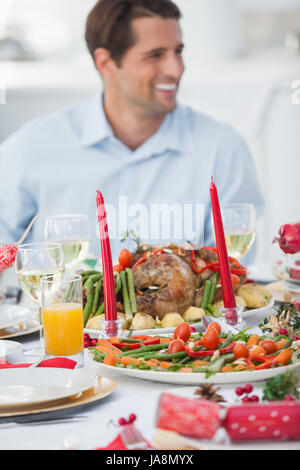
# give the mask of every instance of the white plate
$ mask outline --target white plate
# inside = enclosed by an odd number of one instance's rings
[[[105,365],[99,362],[93,360],[93,365],[95,363],[99,366],[99,370],[105,370],[141,379],[159,382],[186,385],[197,385],[201,383],[228,384],[233,383],[248,383],[266,380],[279,374],[289,370],[294,370],[300,367],[300,363],[265,370],[218,373],[209,377],[207,380],[205,377],[205,373],[195,372],[186,373],[178,372],[170,372],[145,370],[121,368]],[[92,353],[89,353],[91,360],[92,358]]]
[[[38,404],[68,397],[79,393],[90,388],[94,385],[95,377],[89,372],[82,369],[75,370],[55,368],[14,368],[12,369],[4,369],[0,370],[0,408],[7,407],[12,407],[30,404]]]
[[[21,306],[17,305],[5,304],[5,303],[0,305],[0,329],[8,328],[29,320],[34,318],[35,315],[33,311],[32,311],[26,307]]]
[[[267,305],[263,307],[249,310],[245,310],[243,313],[243,318],[247,318],[254,315],[258,315],[262,318],[265,318],[270,312],[270,311],[274,305],[275,301],[273,297],[272,297]]]
[[[0,359],[5,359],[9,356],[16,353],[20,352],[22,348],[22,346],[20,343],[12,341],[6,340],[0,340]]]
[[[18,429],[14,428],[13,429],[5,428],[1,431],[0,450],[74,450],[78,445],[78,439],[68,435],[58,434],[56,427],[55,433],[50,432],[50,430],[39,427],[39,429],[35,429],[34,426],[24,426],[24,428],[20,424]]]

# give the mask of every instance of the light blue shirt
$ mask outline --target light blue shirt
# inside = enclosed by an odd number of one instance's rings
[[[120,243],[121,235],[129,228],[134,228],[147,243],[157,243],[171,240],[183,243],[188,240],[197,243],[213,244],[209,185],[212,175],[218,190],[220,203],[253,202],[259,215],[262,211],[263,201],[257,180],[255,167],[247,146],[242,137],[229,126],[179,104],[175,111],[167,115],[157,132],[133,152],[114,136],[103,109],[101,97],[99,93],[94,99],[57,112],[50,116],[31,121],[10,137],[0,146],[0,243],[17,241],[30,220],[39,210],[50,209],[49,214],[74,212],[88,214],[90,223],[91,252],[100,257],[100,249],[96,203],[96,191],[101,190],[106,204],[113,257],[124,247],[133,248],[133,243]],[[26,241],[44,241],[44,233],[45,215],[35,225]]]

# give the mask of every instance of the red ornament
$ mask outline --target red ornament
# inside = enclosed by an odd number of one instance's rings
[[[278,242],[281,249],[284,253],[294,254],[300,251],[300,222],[293,224],[286,224],[281,226],[279,230],[279,237],[274,238],[273,243]]]

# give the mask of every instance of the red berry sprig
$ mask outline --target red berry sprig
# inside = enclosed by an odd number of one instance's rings
[[[237,387],[235,390],[236,395],[240,397],[245,394],[247,396],[245,396],[240,400],[244,403],[253,402],[257,402],[259,401],[259,397],[256,395],[249,396],[249,394],[253,391],[253,387],[251,384],[247,384],[243,387]]]
[[[96,338],[92,338],[91,340],[90,336],[86,333],[84,335],[84,348],[95,347],[97,344],[98,340]]]
[[[133,424],[136,420],[137,418],[135,414],[133,413],[132,412],[126,420],[124,417],[122,417],[118,420],[118,424],[121,426],[124,426],[129,424]]]

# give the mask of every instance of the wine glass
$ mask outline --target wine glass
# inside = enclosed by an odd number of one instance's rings
[[[51,216],[46,219],[45,230],[45,237],[48,242],[53,242],[60,243],[62,247],[64,260],[65,270],[68,272],[73,272],[86,258],[88,254],[90,245],[89,234],[89,223],[87,215],[81,214],[61,214]]]
[[[249,251],[254,242],[256,234],[256,213],[254,205],[249,203],[243,204],[230,204],[221,207],[221,211],[225,236],[226,243],[229,256],[240,259]]]
[[[39,310],[38,319],[40,327],[40,339],[39,346],[30,350],[25,351],[25,353],[34,356],[43,354],[42,329],[41,306],[41,279],[46,276],[52,278],[51,287],[52,293],[58,288],[63,277],[64,271],[63,254],[61,245],[56,243],[33,243],[19,246],[16,258],[16,268],[17,278],[21,288],[25,295],[32,301],[39,306]]]

